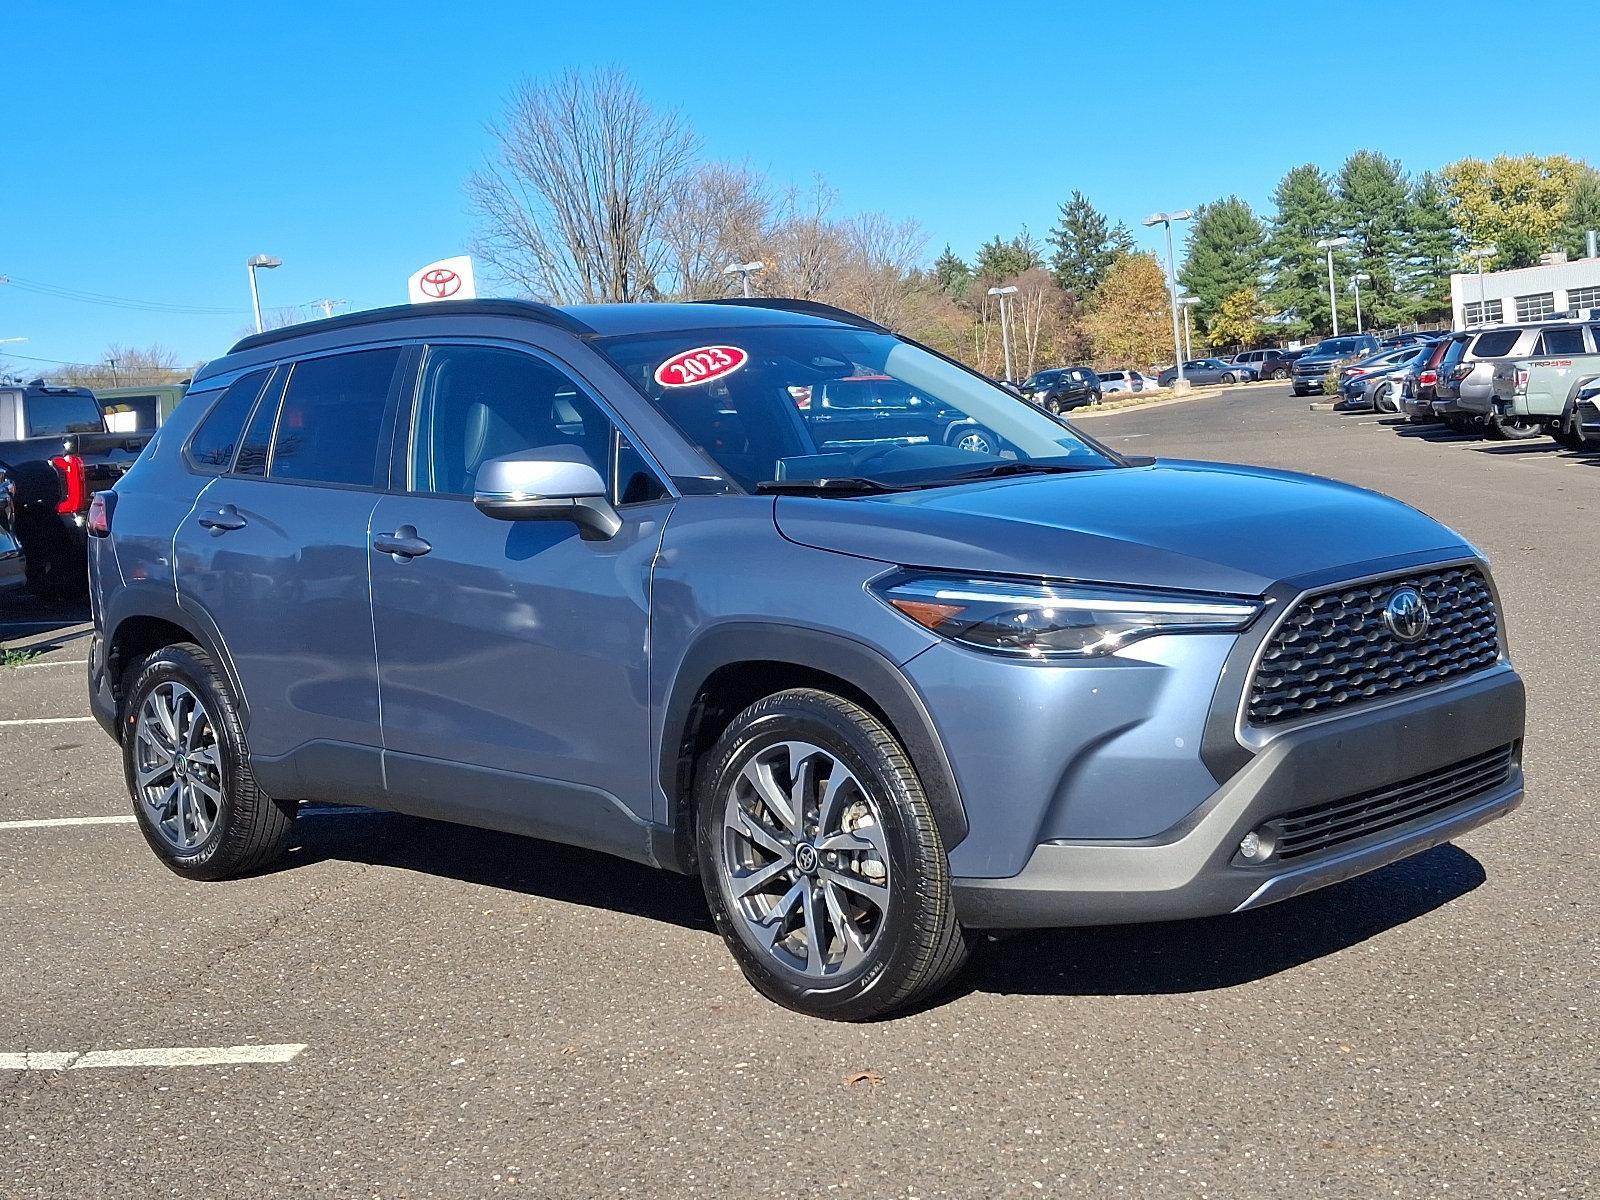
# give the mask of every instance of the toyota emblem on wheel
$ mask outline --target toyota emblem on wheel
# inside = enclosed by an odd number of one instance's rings
[[[454,271],[446,268],[435,268],[424,273],[418,281],[419,288],[426,294],[437,299],[448,298],[460,290],[462,281],[460,275]]]
[[[1415,642],[1425,635],[1431,623],[1431,614],[1421,593],[1413,587],[1403,587],[1397,589],[1390,595],[1383,614],[1385,623],[1398,639],[1405,642]]]

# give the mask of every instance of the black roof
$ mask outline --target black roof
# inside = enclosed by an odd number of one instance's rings
[[[815,302],[781,298],[750,298],[677,303],[598,304],[557,307],[528,300],[484,299],[410,304],[370,310],[293,325],[244,337],[231,348],[230,354],[276,344],[302,337],[409,318],[424,319],[455,315],[506,316],[535,320],[583,337],[609,336],[692,329],[714,324],[721,327],[746,327],[758,325],[836,323],[877,330],[883,327],[850,312]],[[708,314],[707,305],[715,305],[724,311]]]

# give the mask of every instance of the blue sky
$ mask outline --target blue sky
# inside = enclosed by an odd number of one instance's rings
[[[623,66],[655,105],[680,108],[703,138],[708,156],[749,163],[784,181],[823,173],[841,196],[841,212],[874,209],[918,220],[929,233],[929,258],[947,241],[965,255],[991,234],[1049,230],[1058,203],[1077,187],[1109,214],[1134,226],[1145,214],[1238,193],[1262,211],[1284,171],[1307,160],[1333,169],[1355,148],[1378,148],[1418,172],[1466,155],[1563,152],[1600,163],[1600,134],[1586,98],[1599,71],[1600,5],[1454,3],[934,3],[684,4],[404,3],[280,0],[270,5],[7,0],[0,35],[5,52],[4,187],[0,189],[0,275],[105,295],[237,310],[219,315],[158,313],[56,300],[0,285],[0,336],[29,339],[0,349],[21,370],[98,357],[108,344],[164,343],[187,361],[221,354],[249,320],[244,260],[257,251],[282,256],[286,265],[261,277],[266,307],[341,297],[357,308],[404,302],[404,277],[427,260],[464,250],[473,226],[461,186],[488,146],[483,129],[517,78],[601,64]],[[1331,89],[1323,73],[1345,62],[1350,76]]]

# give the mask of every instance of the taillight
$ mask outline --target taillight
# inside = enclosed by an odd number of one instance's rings
[[[1472,372],[1474,368],[1472,364],[1461,364],[1454,369],[1452,373],[1452,379],[1458,382],[1466,379]]]
[[[87,531],[92,537],[109,537],[111,530],[111,524],[116,498],[115,492],[106,491],[97,493],[91,498],[87,521]]]
[[[62,514],[75,514],[83,509],[87,496],[87,487],[84,461],[78,454],[66,454],[53,457],[50,461],[62,477],[62,496],[55,511]]]
[[[1436,371],[1432,370],[1426,370],[1421,372],[1417,378],[1417,382],[1419,386],[1436,386],[1438,378]]]
[[[1515,373],[1515,391],[1518,393],[1526,393],[1530,376],[1529,370],[1518,368]]]

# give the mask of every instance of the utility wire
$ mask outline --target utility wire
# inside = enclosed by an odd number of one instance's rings
[[[228,316],[246,315],[248,310],[233,308],[177,304],[159,301],[120,297],[57,286],[14,276],[0,276],[0,285],[12,287],[22,291],[60,299],[131,310],[191,315]]]

